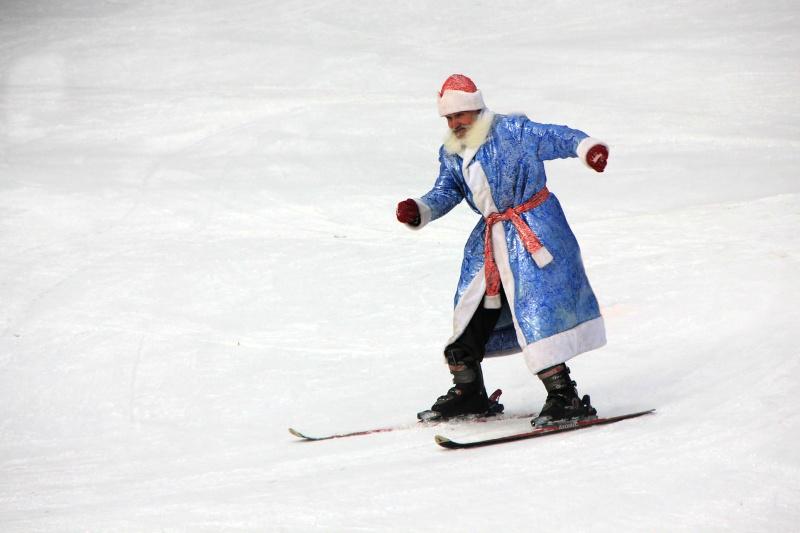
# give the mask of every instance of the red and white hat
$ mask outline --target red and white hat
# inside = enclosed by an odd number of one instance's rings
[[[438,94],[437,105],[440,116],[444,116],[462,111],[480,110],[485,107],[481,92],[477,88],[473,81],[467,76],[460,74],[453,74],[447,78]]]

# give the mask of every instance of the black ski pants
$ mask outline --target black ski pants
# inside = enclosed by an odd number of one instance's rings
[[[484,358],[486,344],[502,312],[502,307],[509,306],[502,287],[500,291],[502,305],[500,309],[486,309],[481,302],[463,333],[453,342],[446,347],[444,353],[449,362],[464,361],[473,361],[479,364]]]

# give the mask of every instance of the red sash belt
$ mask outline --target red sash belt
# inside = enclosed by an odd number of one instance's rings
[[[515,228],[526,250],[530,253],[537,265],[541,268],[550,263],[553,259],[551,254],[543,245],[536,234],[522,219],[519,215],[540,206],[546,201],[550,194],[549,190],[545,187],[523,204],[510,208],[501,213],[493,213],[485,217],[486,225],[484,239],[484,255],[486,286],[486,297],[484,306],[488,308],[500,308],[499,290],[500,286],[500,277],[494,256],[492,240],[492,228],[495,223],[502,221],[511,221]]]

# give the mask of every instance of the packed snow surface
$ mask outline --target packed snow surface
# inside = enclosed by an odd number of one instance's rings
[[[739,2],[449,2],[73,1],[4,0],[0,12],[0,531],[76,531],[796,531],[800,522],[800,329],[800,4],[791,1]],[[549,187],[559,197],[579,240],[590,279],[603,307],[610,343],[570,362],[579,387],[605,415],[656,407],[657,414],[609,426],[484,449],[454,452],[435,446],[434,433],[465,439],[525,430],[527,419],[415,428],[414,416],[451,385],[440,352],[451,332],[452,302],[464,241],[477,216],[463,205],[420,232],[410,232],[393,219],[396,202],[426,193],[437,173],[437,149],[446,131],[434,105],[437,88],[454,71],[473,76],[494,112],[525,112],[535,121],[568,124],[610,143],[612,156],[605,174],[595,174],[575,159],[548,163]],[[545,391],[518,355],[488,360],[484,366],[488,388],[500,387],[508,413],[537,411]],[[314,443],[297,442],[287,427],[319,435],[390,425],[410,426],[403,431]]]

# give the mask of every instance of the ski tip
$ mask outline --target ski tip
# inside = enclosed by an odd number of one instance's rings
[[[434,437],[436,443],[440,445],[441,445],[452,442],[449,438],[442,436],[443,435],[436,434]]]
[[[452,440],[446,437],[437,434],[434,438],[437,445],[443,448],[448,449],[459,449],[471,446],[465,445]]]
[[[307,439],[308,437],[293,428],[288,428],[289,433],[296,437],[303,439]]]

